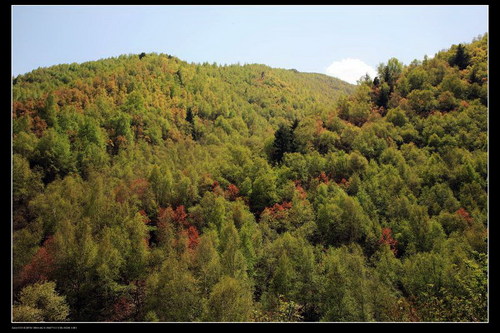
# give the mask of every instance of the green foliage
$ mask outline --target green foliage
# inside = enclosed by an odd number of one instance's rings
[[[277,309],[271,312],[267,312],[260,310],[255,310],[251,321],[260,322],[298,322],[303,321],[303,317],[301,314],[303,307],[293,301],[288,301],[282,296],[280,296],[278,306],[277,304]]]
[[[215,284],[217,283],[222,276],[222,269],[220,256],[216,248],[216,241],[214,233],[206,232],[201,238],[195,254],[195,275],[198,279],[201,291],[203,296],[207,297]]]
[[[224,275],[242,280],[247,277],[247,269],[245,257],[240,249],[240,238],[234,225],[231,221],[227,221],[221,228],[219,246],[221,255],[220,259],[223,273]]]
[[[387,121],[388,121],[395,125],[395,126],[402,127],[406,124],[408,123],[408,119],[405,114],[404,111],[398,108],[394,108],[389,110],[386,116]]]
[[[272,173],[268,173],[266,174],[262,174],[255,179],[252,185],[252,191],[250,195],[251,204],[255,209],[256,211],[260,211],[269,206],[273,205],[277,200],[276,176]]]
[[[433,110],[436,106],[436,101],[433,92],[429,90],[412,90],[408,95],[408,100],[410,105],[413,110],[419,114],[424,114],[428,113]]]
[[[388,60],[387,64],[380,64],[377,69],[379,76],[383,82],[387,83],[392,91],[395,85],[403,70],[403,65],[397,58],[392,58]]]
[[[195,279],[184,263],[174,258],[167,258],[164,262],[160,271],[150,276],[147,281],[146,294],[147,296],[146,309],[154,311],[160,321],[194,321],[200,317],[202,306],[198,288]]]
[[[55,290],[55,282],[46,282],[44,283],[38,283],[27,286],[21,290],[18,301],[13,308],[13,322],[39,322],[41,321],[48,322],[56,321],[68,321],[69,309],[64,296],[60,296]]]
[[[44,182],[50,182],[57,176],[64,176],[74,170],[75,161],[71,149],[70,142],[67,136],[59,133],[52,129],[49,129],[40,139],[34,152],[33,161],[34,164],[39,166],[44,172]]]
[[[58,106],[55,100],[55,99],[54,95],[50,94],[47,98],[45,104],[45,105],[41,113],[41,117],[45,120],[48,126],[56,126],[57,122],[57,118],[56,117],[58,110]]]
[[[293,129],[286,126],[282,124],[275,133],[275,138],[273,144],[273,149],[271,159],[275,162],[281,162],[285,153],[294,153],[297,149],[297,145],[295,141]]]
[[[252,299],[249,287],[243,282],[225,275],[213,288],[211,293],[208,299],[205,311],[205,320],[209,322],[232,322],[249,321],[252,305]]]
[[[324,314],[321,319],[323,321],[370,321],[374,320],[374,305],[371,301],[370,296],[370,279],[369,270],[366,266],[363,255],[359,247],[354,246],[348,248],[344,247],[329,250],[324,259],[325,269],[325,277],[323,297],[320,304]]]
[[[26,202],[39,192],[43,191],[43,186],[41,182],[40,175],[34,170],[30,169],[29,163],[25,158],[18,154],[14,154],[12,163],[13,167],[12,174],[13,172],[13,190],[12,188],[13,196],[19,201]]]
[[[321,74],[309,74],[257,65],[190,64],[165,54],[126,55],[87,63],[54,66],[18,76],[13,86],[12,125],[13,283],[14,315],[18,320],[127,321],[487,321],[488,199],[488,91],[487,34],[468,44],[462,44],[406,66],[394,58],[379,66],[377,79],[362,78],[356,87]]]
[[[458,44],[456,48],[455,54],[449,59],[449,62],[450,66],[458,66],[459,69],[462,70],[464,69],[469,65],[470,57],[466,49],[462,44]]]
[[[359,241],[363,235],[364,229],[368,223],[368,219],[358,201],[340,192],[337,196],[327,200],[324,204],[319,205],[317,213],[317,218],[318,230],[326,244],[339,245]]]

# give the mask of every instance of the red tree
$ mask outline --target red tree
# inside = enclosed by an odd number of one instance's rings
[[[143,178],[138,178],[140,179],[135,179],[135,180],[131,182],[130,187],[132,193],[136,194],[140,197],[142,197],[146,191],[149,186],[149,184],[148,180]]]
[[[287,218],[288,210],[293,207],[291,202],[283,202],[282,204],[278,204],[278,203],[275,204],[271,207],[266,207],[263,213],[271,216],[276,219],[278,219]]]
[[[128,298],[121,296],[113,305],[113,315],[108,319],[111,321],[124,321],[127,319],[129,319],[132,314],[134,309],[134,305],[131,300],[127,299]]]
[[[462,218],[470,225],[472,222],[472,218],[468,212],[463,208],[461,208],[457,210],[456,213],[458,215]]]
[[[296,190],[298,191],[299,195],[300,198],[302,199],[306,199],[307,195],[307,194],[303,187],[298,183],[296,183]]]
[[[174,211],[171,207],[165,208],[160,208],[158,216],[158,226],[161,227],[167,225],[165,224],[170,224],[176,228],[189,226],[189,222],[187,220],[188,214],[187,214],[183,205],[179,205]]]
[[[229,184],[227,190],[226,189],[227,197],[228,199],[234,201],[238,195],[239,194],[239,190],[235,185],[231,184]]]
[[[175,222],[179,225],[187,226],[189,223],[187,220],[187,216],[188,216],[183,205],[179,205],[174,212],[173,218]]]
[[[224,191],[221,187],[218,181],[214,181],[212,185],[212,190],[215,194],[219,195],[224,196]]]
[[[328,176],[324,173],[326,172],[321,172],[320,176],[319,177],[320,182],[327,184],[329,183],[329,181]]]
[[[53,242],[53,237],[51,236],[45,241],[43,245],[36,253],[33,257],[30,263],[24,266],[19,276],[19,281],[20,285],[31,284],[40,281],[48,280],[54,269]]]
[[[350,183],[349,185],[349,182],[344,178],[343,177],[339,184],[341,187],[345,189],[349,187]]]
[[[381,239],[379,241],[380,244],[385,244],[389,245],[391,250],[394,254],[395,255],[397,255],[397,240],[395,240],[392,236],[392,230],[389,228],[383,228],[382,231]]]
[[[187,229],[188,235],[188,239],[189,241],[188,246],[190,249],[194,249],[199,243],[199,234],[197,229],[193,226],[189,226],[188,231]]]

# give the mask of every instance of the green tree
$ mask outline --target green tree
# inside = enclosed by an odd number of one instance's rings
[[[377,69],[380,78],[389,85],[391,93],[393,90],[395,85],[403,70],[403,65],[397,58],[392,58],[388,60],[387,64],[380,64]]]
[[[229,220],[222,225],[220,235],[220,244],[219,244],[221,256],[220,257],[223,274],[232,277],[239,279],[245,279],[247,276],[247,271],[246,260],[240,248],[240,238],[233,222]]]
[[[45,321],[49,322],[58,321],[68,321],[69,309],[64,296],[60,296],[55,290],[56,284],[52,282],[43,282],[27,286],[21,290],[18,301],[14,304],[13,311],[13,322],[36,322]]]
[[[44,182],[48,183],[54,180],[57,175],[64,176],[74,170],[74,158],[71,149],[69,140],[67,136],[59,133],[52,129],[49,129],[39,141],[36,149],[34,153],[33,162],[36,165],[40,166],[44,171]]]
[[[199,320],[201,312],[201,300],[196,280],[184,262],[180,261],[170,256],[162,265],[161,270],[157,273],[152,274],[148,277],[146,289],[147,300],[146,311],[154,311],[160,321],[182,322]]]
[[[456,48],[455,54],[450,58],[449,62],[450,66],[458,66],[459,69],[462,70],[466,68],[469,65],[470,57],[466,49],[466,47],[461,44],[459,44]]]
[[[195,259],[195,275],[198,279],[201,292],[204,297],[208,297],[209,294],[213,287],[219,280],[222,276],[223,269],[221,265],[220,256],[216,248],[217,235],[212,232],[207,232],[200,238],[200,242],[196,250]]]
[[[224,276],[213,288],[207,303],[205,311],[205,320],[211,322],[240,322],[249,321],[253,305],[250,288],[242,281],[226,276]]]
[[[260,212],[266,207],[273,205],[278,200],[277,193],[276,176],[272,173],[269,173],[258,176],[253,182],[252,187],[252,191],[250,197],[251,207],[256,211]]]
[[[319,206],[317,214],[317,222],[319,231],[326,244],[339,245],[357,241],[362,237],[364,227],[367,223],[367,218],[357,200],[345,195],[339,195],[338,197],[323,205]]]
[[[46,121],[48,126],[53,126],[53,127],[57,125],[57,120],[58,106],[55,100],[55,98],[53,94],[49,94],[45,102],[45,105],[41,113],[41,117]]]
[[[13,210],[15,215],[14,220],[14,228],[18,229],[27,223],[28,213],[26,206],[28,202],[44,189],[40,173],[30,169],[29,163],[25,158],[18,154],[13,154],[12,159],[12,163],[13,167],[12,172],[12,184],[13,206]]]
[[[172,176],[169,170],[161,169],[158,165],[154,165],[149,175],[148,179],[151,184],[152,189],[154,194],[157,205],[161,207],[166,207],[170,202],[171,204],[173,181]]]
[[[433,92],[429,90],[414,90],[408,94],[408,99],[409,103],[413,110],[419,114],[426,114],[435,109],[437,105],[435,98]]]
[[[281,124],[278,129],[275,133],[274,137],[275,137],[273,144],[273,149],[271,159],[275,162],[281,162],[285,153],[290,152],[295,152],[297,148],[296,146],[294,132],[292,128],[287,126],[288,125]]]
[[[369,273],[367,268],[360,247],[353,246],[348,248],[342,247],[337,249],[331,248],[328,252],[324,259],[325,269],[325,276],[324,289],[322,293],[321,307],[323,314],[322,321],[368,321],[373,320],[373,307],[368,296],[368,291]]]

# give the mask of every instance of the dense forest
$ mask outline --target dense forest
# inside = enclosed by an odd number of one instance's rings
[[[325,75],[251,65],[190,64],[167,54],[126,55],[97,61],[41,68],[13,78],[12,132],[13,278],[13,321],[148,321],[172,322],[211,321],[220,322],[305,321],[487,321],[488,147],[487,34],[467,44],[454,45],[430,58],[404,65],[395,57],[379,65],[377,78],[362,77],[356,86]]]

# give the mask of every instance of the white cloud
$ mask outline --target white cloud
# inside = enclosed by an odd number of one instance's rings
[[[340,79],[348,82],[354,84],[364,75],[368,73],[372,79],[378,74],[375,69],[361,60],[359,59],[346,58],[339,61],[334,61],[326,70],[326,74],[332,76],[336,77]]]

